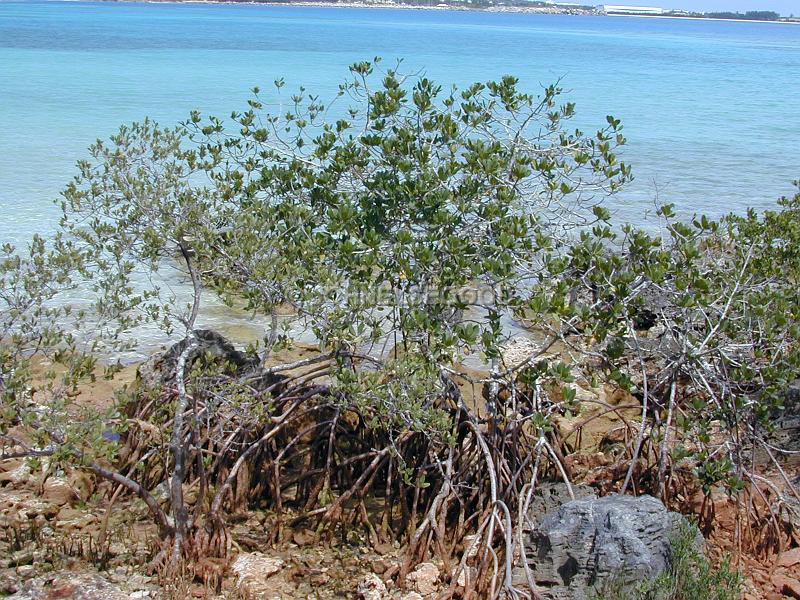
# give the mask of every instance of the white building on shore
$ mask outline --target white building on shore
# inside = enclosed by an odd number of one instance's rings
[[[641,15],[656,16],[664,14],[664,9],[657,7],[631,6],[616,5],[603,5],[603,11],[607,14],[634,15]]]

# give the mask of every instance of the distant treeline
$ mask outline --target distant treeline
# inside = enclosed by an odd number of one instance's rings
[[[734,12],[717,12],[705,13],[705,16],[709,18],[722,19],[736,19],[762,21],[776,21],[780,19],[780,14],[772,11],[748,11],[744,13]]]

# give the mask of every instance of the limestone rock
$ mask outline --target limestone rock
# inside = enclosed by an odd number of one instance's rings
[[[29,564],[23,564],[16,567],[16,575],[23,579],[28,579],[32,577],[35,573],[36,569],[33,565]]]
[[[232,570],[237,576],[237,588],[244,596],[258,598],[268,598],[277,597],[274,587],[268,580],[281,571],[286,564],[282,559],[268,556],[258,552],[240,554],[232,566]]]
[[[193,332],[196,343],[196,347],[187,360],[187,368],[199,357],[203,355],[208,355],[222,360],[236,369],[254,369],[257,365],[258,359],[237,350],[230,341],[223,336],[212,330],[197,329]],[[170,383],[174,380],[178,360],[188,345],[188,339],[183,339],[161,354],[155,355],[139,367],[136,378],[148,388],[157,387]]]
[[[11,461],[3,461],[5,464],[1,473],[0,471],[0,485],[9,484],[13,487],[18,487],[23,485],[31,479],[31,469],[27,462],[21,459]]]
[[[418,565],[408,576],[409,583],[414,587],[416,591],[424,596],[435,593],[438,587],[439,570],[433,563],[427,562]]]
[[[130,596],[118,587],[110,583],[95,573],[77,573],[62,571],[35,578],[21,585],[17,593],[9,597],[9,600],[51,600],[56,598],[66,600],[128,600]]]
[[[60,509],[55,518],[59,521],[73,521],[81,519],[86,513],[80,510],[73,508],[65,507]]]
[[[785,394],[786,399],[790,405],[795,406],[800,404],[800,379],[796,379],[788,384]]]
[[[800,582],[796,578],[780,573],[772,576],[772,583],[774,584],[776,591],[783,595],[784,598],[791,598],[800,599]]]
[[[86,472],[76,469],[70,469],[66,476],[66,480],[69,484],[80,501],[88,501],[94,493],[96,488],[94,479]]]
[[[670,535],[683,516],[668,511],[660,501],[650,496],[633,497],[613,495],[598,499],[593,498],[566,502],[558,509],[545,515],[537,529],[529,533],[527,554],[535,581],[549,597],[558,600],[582,600],[593,597],[607,585],[632,586],[639,582],[653,579],[669,567],[670,555]]]
[[[387,589],[384,583],[376,574],[372,573],[363,578],[359,583],[357,589],[358,597],[364,600],[382,600],[387,598]]]
[[[287,376],[270,372],[261,366],[259,357],[240,351],[226,338],[213,330],[198,329],[193,331],[195,347],[188,355],[186,359],[187,370],[191,369],[199,360],[203,364],[215,364],[228,375],[247,382],[248,386],[257,391],[271,389],[274,394],[280,393],[282,382],[286,380]],[[189,338],[184,338],[162,353],[156,354],[138,368],[134,390],[150,390],[173,384],[179,359],[189,343]]]
[[[0,597],[5,597],[18,591],[21,584],[19,577],[13,571],[3,570],[0,573]]]
[[[462,588],[466,586],[468,582],[475,582],[477,575],[477,567],[467,566],[458,572],[458,576],[456,578],[456,585]],[[457,566],[454,570],[455,571],[459,570]]]
[[[564,504],[572,500],[567,485],[563,482],[542,482],[536,489],[530,501],[528,512],[528,521],[526,529],[528,535],[540,524],[543,517],[558,510]],[[593,499],[597,497],[592,487],[572,484],[571,489],[575,500]],[[527,578],[523,566],[518,564],[513,571],[513,584],[520,587],[527,587]],[[529,547],[526,552],[529,559],[533,560],[533,550]]]
[[[67,480],[55,477],[50,477],[45,483],[42,492],[43,499],[57,506],[65,506],[70,505],[79,499],[79,496],[75,489],[71,486]]]
[[[57,515],[55,524],[58,529],[77,530],[92,528],[97,525],[97,517],[91,513],[66,507],[60,510]]]
[[[800,548],[795,548],[784,552],[780,554],[775,564],[779,567],[792,567],[795,565],[800,564]]]
[[[539,347],[534,341],[529,338],[521,336],[516,336],[504,344],[501,348],[501,361],[506,368],[511,368],[517,366],[539,352]]]
[[[596,495],[591,487],[580,485],[571,484],[572,495],[570,497],[569,489],[565,483],[560,481],[551,483],[542,483],[538,485],[534,493],[529,506],[529,514],[532,519],[532,522],[538,524],[544,516],[556,511],[565,504],[571,501],[573,495],[576,500],[596,499]]]

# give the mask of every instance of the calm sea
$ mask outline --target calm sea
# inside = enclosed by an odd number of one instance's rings
[[[603,124],[608,113],[622,118],[630,143],[623,157],[633,165],[636,182],[613,203],[624,218],[638,220],[657,197],[689,211],[719,212],[771,205],[778,196],[792,193],[791,181],[800,177],[800,26],[779,24],[376,9],[284,7],[249,5],[0,1],[0,241],[23,241],[34,232],[53,229],[58,211],[51,204],[74,171],[75,162],[95,138],[110,135],[119,124],[150,116],[163,124],[178,123],[192,108],[224,115],[244,106],[250,88],[284,77],[290,88],[301,84],[324,97],[332,95],[352,62],[380,55],[388,63],[402,57],[408,71],[421,70],[444,83],[465,84],[510,73],[518,76],[525,88],[534,91],[559,79],[578,109],[577,124],[588,129]]]
[[[289,88],[301,85],[325,98],[334,94],[350,63],[380,55],[387,65],[402,57],[407,71],[421,71],[445,84],[465,84],[513,73],[532,92],[559,79],[579,108],[576,123],[587,130],[604,124],[607,113],[622,118],[630,143],[623,157],[634,166],[636,181],[612,202],[620,217],[639,222],[656,199],[674,202],[683,210],[718,214],[751,206],[763,208],[792,191],[791,181],[800,177],[800,26],[771,24],[631,18],[607,18],[405,10],[228,5],[77,2],[0,2],[0,242],[24,243],[36,232],[47,234],[55,229],[59,211],[53,203],[91,142],[114,132],[120,124],[149,116],[164,124],[178,123],[193,109],[223,115],[244,107],[250,88],[285,77]],[[200,321],[240,340],[254,338],[264,329],[208,299]],[[165,340],[152,328],[141,335],[143,353]]]

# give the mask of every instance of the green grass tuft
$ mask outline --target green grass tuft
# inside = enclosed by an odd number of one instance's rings
[[[612,583],[596,596],[596,600],[737,600],[741,597],[742,578],[739,572],[731,568],[729,558],[724,558],[715,568],[697,547],[698,531],[695,526],[687,522],[681,522],[675,531],[671,540],[672,565],[670,569],[651,582],[647,582],[632,590],[619,583]]]

